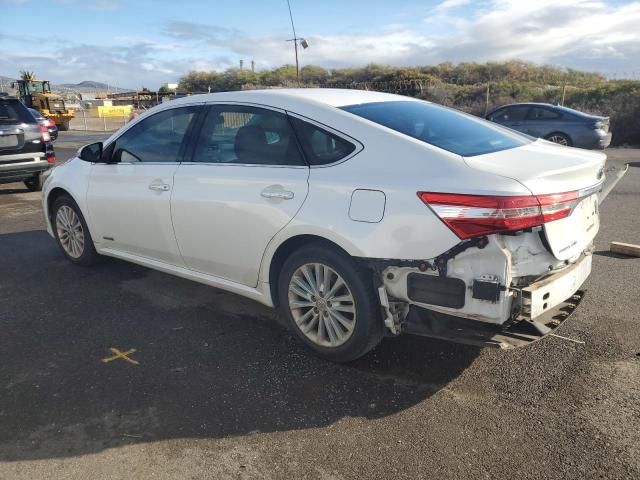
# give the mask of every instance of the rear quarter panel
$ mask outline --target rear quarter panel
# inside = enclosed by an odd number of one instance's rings
[[[268,281],[268,267],[278,246],[291,237],[308,234],[320,236],[336,243],[354,257],[424,260],[432,258],[457,245],[461,241],[417,196],[418,191],[452,192],[492,195],[514,195],[530,193],[523,185],[509,178],[468,168],[462,157],[364,120],[346,119],[343,123],[324,120],[362,143],[365,149],[345,162],[329,166],[311,168],[308,197],[295,218],[273,238],[266,251],[261,275],[262,281]],[[386,200],[383,218],[378,223],[355,221],[350,218],[349,211],[352,193],[355,189],[379,190],[385,193]]]

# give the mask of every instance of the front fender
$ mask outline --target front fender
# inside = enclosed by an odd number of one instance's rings
[[[88,180],[93,164],[81,160],[77,158],[74,158],[61,165],[57,166],[52,170],[43,187],[42,196],[42,205],[48,234],[49,233],[53,238],[54,234],[50,219],[49,202],[50,195],[55,191],[62,190],[70,196],[78,206],[87,223],[90,231],[93,230],[88,213],[86,198],[89,183]]]

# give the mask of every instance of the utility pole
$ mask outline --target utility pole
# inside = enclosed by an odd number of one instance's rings
[[[490,99],[490,84],[487,84],[486,96],[485,109],[485,114],[489,113],[488,112]]]
[[[299,68],[298,51],[298,41],[304,50],[309,47],[308,43],[306,39],[297,37],[290,4],[290,0],[287,1],[290,17],[293,33],[293,38],[285,41],[289,42],[293,42],[294,44],[295,57],[296,67],[296,77],[298,86],[300,86]]]
[[[251,63],[251,69],[252,73],[255,73],[255,62],[252,58]]]
[[[244,61],[243,59],[240,59],[239,64],[240,68],[240,72],[242,72],[243,71]]]
[[[296,33],[290,4],[290,0],[287,0],[288,9],[289,11],[290,17],[293,33],[293,39],[287,40],[288,41],[293,41],[294,45],[295,54],[296,72],[296,77],[298,86],[300,85],[299,76],[299,68],[298,51],[297,46],[298,48],[298,39]]]

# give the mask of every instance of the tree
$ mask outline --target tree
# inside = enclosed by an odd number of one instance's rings
[[[329,76],[329,74],[327,70],[321,67],[313,65],[305,65],[300,71],[300,78],[302,83],[306,83],[310,84],[317,85],[321,84],[325,82]]]
[[[21,80],[29,82],[34,81],[36,77],[33,71],[22,71],[20,72],[21,76]]]

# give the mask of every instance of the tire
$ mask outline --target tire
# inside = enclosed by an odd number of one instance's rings
[[[59,131],[68,131],[69,129],[70,124],[69,121],[65,121],[61,123],[57,126],[57,127]]]
[[[572,146],[573,144],[569,136],[565,134],[559,132],[555,132],[546,136],[545,139],[554,143],[555,143],[566,146]]]
[[[42,190],[43,185],[42,174],[40,173],[36,173],[33,177],[29,179],[24,181],[24,184],[30,192],[37,192]]]
[[[95,247],[87,225],[83,216],[79,208],[70,196],[66,195],[62,195],[55,200],[52,208],[51,221],[57,242],[64,255],[74,264],[88,266],[97,263],[100,259]],[[69,233],[73,230],[73,234]]]
[[[322,244],[312,244],[295,251],[285,262],[279,276],[278,287],[278,298],[281,311],[290,327],[301,341],[314,353],[324,359],[335,362],[350,362],[364,355],[376,346],[384,336],[384,327],[380,305],[373,286],[370,273],[360,267],[347,255],[336,251]],[[324,288],[311,285],[318,279],[318,274],[329,278]],[[319,281],[314,285],[321,285],[325,282]],[[302,330],[307,326],[307,334]],[[335,286],[335,293],[331,293]]]

